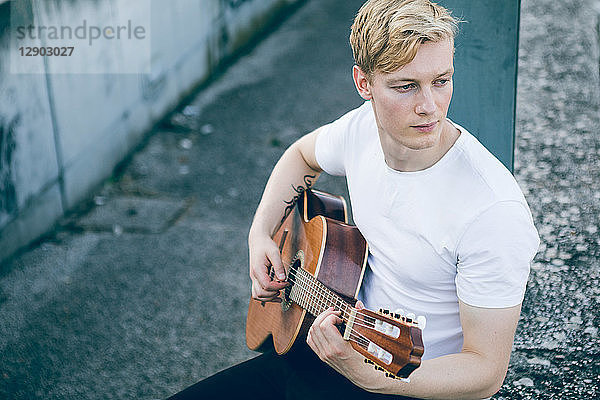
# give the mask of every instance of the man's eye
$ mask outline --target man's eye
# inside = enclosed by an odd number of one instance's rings
[[[408,84],[394,87],[394,89],[399,90],[397,91],[405,92],[409,91],[414,88],[414,84],[410,83],[412,84]]]
[[[435,82],[435,84],[438,86],[443,86],[447,84],[450,80],[448,79],[440,79]]]

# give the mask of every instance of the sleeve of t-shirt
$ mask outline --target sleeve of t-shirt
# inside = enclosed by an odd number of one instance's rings
[[[317,137],[315,145],[315,156],[318,164],[327,174],[341,176],[346,175],[346,168],[345,166],[349,151],[351,150],[349,144],[352,133],[361,112],[365,111],[360,107],[347,113],[331,123],[326,125],[321,128]]]
[[[493,205],[478,215],[468,226],[461,239],[457,248],[458,259],[456,281],[457,295],[460,300],[472,306],[488,308],[500,308],[516,306],[523,300],[531,263],[537,251],[540,241],[528,207],[519,201],[503,201]]]

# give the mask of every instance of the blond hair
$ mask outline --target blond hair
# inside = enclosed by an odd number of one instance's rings
[[[458,30],[458,22],[447,9],[428,0],[368,0],[359,10],[351,29],[350,40],[355,62],[370,79],[375,71],[390,73],[411,62],[414,58],[420,45],[427,41],[439,41],[447,38],[453,40]]]

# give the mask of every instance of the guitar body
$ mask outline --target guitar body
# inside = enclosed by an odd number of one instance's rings
[[[302,193],[291,213],[287,217],[273,237],[274,241],[280,246],[282,261],[288,275],[295,276],[295,269],[302,268],[316,278],[320,282],[351,304],[355,303],[365,270],[368,254],[367,243],[356,227],[347,224],[347,209],[343,198],[316,191],[309,190]],[[284,302],[280,303],[250,300],[246,328],[246,339],[248,347],[253,350],[262,350],[272,344],[279,355],[289,351],[298,336],[305,336],[314,318],[307,311],[286,297],[286,291],[283,291]]]

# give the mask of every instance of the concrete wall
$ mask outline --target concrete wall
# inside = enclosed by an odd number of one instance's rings
[[[52,0],[39,3],[34,0],[20,0],[0,3],[0,262],[50,229],[58,218],[87,196],[96,186],[110,175],[115,167],[141,139],[146,132],[199,84],[206,80],[224,58],[231,56],[287,8],[300,0]],[[151,6],[150,70],[146,73],[118,73],[124,55],[128,50],[118,45],[94,50],[108,67],[87,73],[65,73],[56,58],[29,57],[27,70],[15,70],[14,60],[16,49],[11,40],[10,12],[16,10],[37,25],[82,19],[86,15],[94,15],[94,23],[110,25],[112,15],[134,11],[136,3],[144,10],[143,3]],[[87,66],[97,61],[89,60]]]

